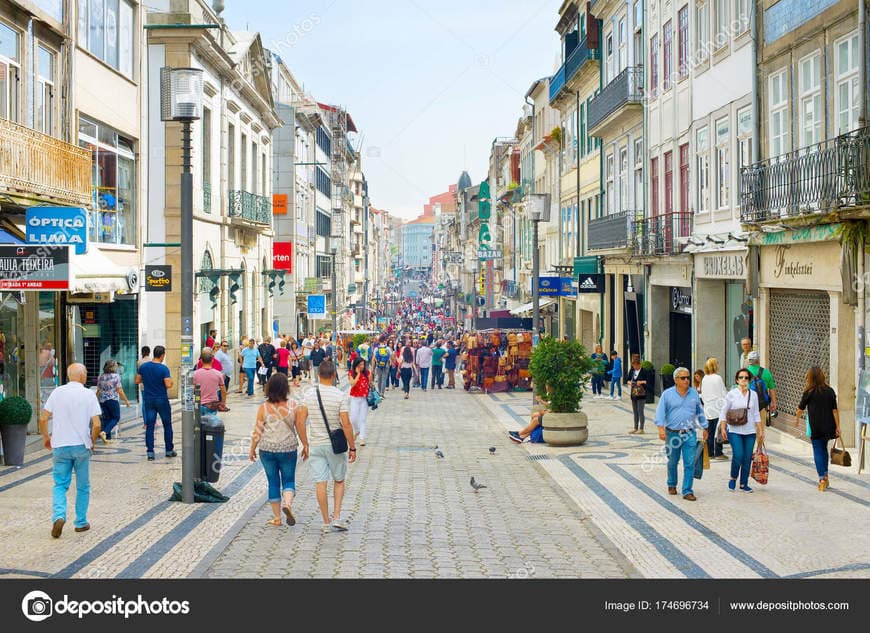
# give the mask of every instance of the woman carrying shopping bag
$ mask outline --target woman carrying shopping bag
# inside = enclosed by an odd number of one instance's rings
[[[752,377],[748,369],[742,368],[735,375],[737,386],[726,394],[719,416],[719,423],[723,440],[727,433],[732,450],[731,471],[728,487],[732,492],[736,488],[738,475],[740,479],[740,491],[753,492],[748,483],[756,439],[760,446],[763,442],[765,426],[759,413],[757,394],[748,388]]]
[[[796,412],[798,420],[807,410],[809,418],[810,436],[813,449],[813,455],[818,477],[818,490],[823,491],[829,487],[828,467],[829,463],[828,442],[840,437],[840,422],[835,391],[826,382],[826,378],[820,367],[812,366],[806,374],[805,383],[805,389]]]

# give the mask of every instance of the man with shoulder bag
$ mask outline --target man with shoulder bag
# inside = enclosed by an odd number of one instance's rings
[[[310,458],[310,470],[316,486],[316,496],[323,520],[322,532],[349,530],[347,522],[341,519],[341,507],[344,494],[347,465],[356,461],[356,449],[349,414],[349,396],[335,386],[336,376],[335,364],[328,358],[319,364],[319,384],[307,390],[296,413],[297,427],[306,429],[299,437],[303,460]],[[334,504],[331,522],[328,506],[327,485],[330,480],[334,481]],[[305,425],[306,418],[310,423]]]

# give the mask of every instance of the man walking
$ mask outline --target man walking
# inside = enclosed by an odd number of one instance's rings
[[[455,372],[457,364],[457,359],[459,354],[453,341],[449,340],[447,343],[447,349],[446,356],[444,359],[444,365],[448,375],[448,384],[447,389],[455,389]]]
[[[168,389],[173,387],[173,382],[169,369],[163,363],[165,355],[165,347],[157,345],[153,351],[153,360],[142,364],[137,371],[134,383],[143,385],[143,414],[146,430],[145,436],[147,456],[148,461],[154,461],[155,457],[154,448],[154,431],[158,414],[159,414],[164,430],[165,457],[177,457],[173,444],[173,434]]]
[[[374,351],[374,364],[377,374],[377,389],[382,395],[389,387],[390,370],[392,353],[391,348],[387,345],[385,336],[382,335],[377,346]]]
[[[740,343],[742,352],[740,356],[740,363],[739,368],[744,368],[748,367],[749,363],[748,355],[752,350],[752,343],[751,339],[747,338],[743,338]]]
[[[243,347],[240,352],[241,368],[246,375],[247,387],[246,395],[249,397],[253,396],[254,390],[254,381],[256,372],[258,371],[258,367],[262,362],[259,350],[255,346],[255,339],[249,338],[247,346]]]
[[[302,448],[302,460],[310,458],[310,473],[316,485],[316,496],[323,520],[322,531],[347,531],[349,525],[341,519],[341,509],[345,488],[345,481],[348,463],[354,463],[356,459],[356,450],[349,414],[349,395],[335,387],[336,369],[331,360],[324,360],[319,367],[319,384],[308,389],[296,411],[296,426]],[[339,454],[333,452],[327,427],[331,430],[342,428],[348,445],[348,452]],[[327,486],[330,479],[334,481],[334,503],[331,523],[328,505]]]
[[[53,461],[53,522],[51,533],[52,538],[60,538],[66,519],[67,501],[66,496],[74,471],[76,476],[75,532],[84,532],[90,528],[87,518],[90,492],[89,465],[94,443],[100,432],[100,421],[101,409],[95,393],[85,387],[88,372],[83,364],[73,363],[67,369],[68,383],[52,391],[44,405],[39,425],[44,447],[52,451]],[[49,419],[53,419],[51,435],[48,428]]]
[[[311,378],[311,352],[313,351],[315,339],[313,334],[309,333],[302,341],[302,347],[304,358],[303,370],[305,378]]]
[[[444,347],[444,341],[440,339],[436,340],[436,345],[432,350],[432,389],[434,390],[437,385],[438,390],[443,388],[443,359],[447,351]]]
[[[212,367],[213,355],[211,349],[203,349],[200,358],[202,362],[202,367],[194,372],[193,380],[194,386],[200,386],[200,398],[201,414],[211,416],[216,409],[216,405],[220,402],[226,402],[226,390],[223,373]]]
[[[228,390],[234,375],[234,368],[233,361],[228,352],[228,341],[222,341],[219,350],[214,354],[214,358],[220,362],[221,366],[221,371],[224,377],[224,381],[225,389]]]
[[[766,426],[771,426],[770,417],[776,417],[777,405],[776,385],[771,372],[767,369],[760,366],[760,357],[758,351],[750,351],[747,355],[747,363],[746,367],[752,375],[753,378],[749,387],[757,392],[759,411],[767,410]],[[764,385],[763,388],[755,384],[758,377]]]
[[[265,391],[265,385],[273,370],[275,362],[276,349],[271,343],[271,337],[266,336],[258,347],[262,364],[265,369],[265,373],[258,369],[259,382]]]
[[[703,430],[703,440],[707,439],[707,422],[698,392],[690,385],[690,371],[684,367],[679,367],[674,372],[675,386],[668,388],[663,392],[656,411],[655,423],[658,428],[659,439],[666,442],[667,466],[667,485],[669,494],[676,495],[678,476],[677,469],[679,460],[682,456],[684,470],[682,492],[683,500],[696,501],[692,488],[694,479],[696,448],[696,422]]]
[[[420,347],[416,353],[416,363],[419,368],[420,374],[420,385],[423,391],[427,391],[427,386],[430,369],[432,365],[433,353],[432,349],[427,344],[424,338]]]
[[[319,368],[326,358],[325,350],[322,348],[319,340],[314,340],[314,348],[312,349],[310,357],[314,382],[318,382],[319,374]]]

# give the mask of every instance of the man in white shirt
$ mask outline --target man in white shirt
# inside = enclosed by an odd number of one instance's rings
[[[220,362],[222,368],[222,372],[224,376],[224,383],[227,391],[234,375],[234,366],[233,361],[228,352],[229,349],[227,341],[222,341],[220,348],[214,355],[214,358]]]
[[[66,497],[74,470],[76,478],[75,532],[84,532],[90,528],[87,518],[90,492],[89,465],[94,443],[100,432],[100,421],[101,409],[95,393],[85,387],[88,372],[83,364],[73,363],[67,369],[68,383],[54,390],[46,401],[40,419],[40,431],[43,437],[43,446],[53,451],[53,523],[51,533],[52,538],[60,538],[66,519],[67,502]],[[52,418],[52,431],[49,435],[48,422]]]

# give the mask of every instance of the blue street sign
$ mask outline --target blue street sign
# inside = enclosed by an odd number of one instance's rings
[[[309,295],[307,298],[307,312],[309,318],[326,318],[326,299],[325,295]]]

